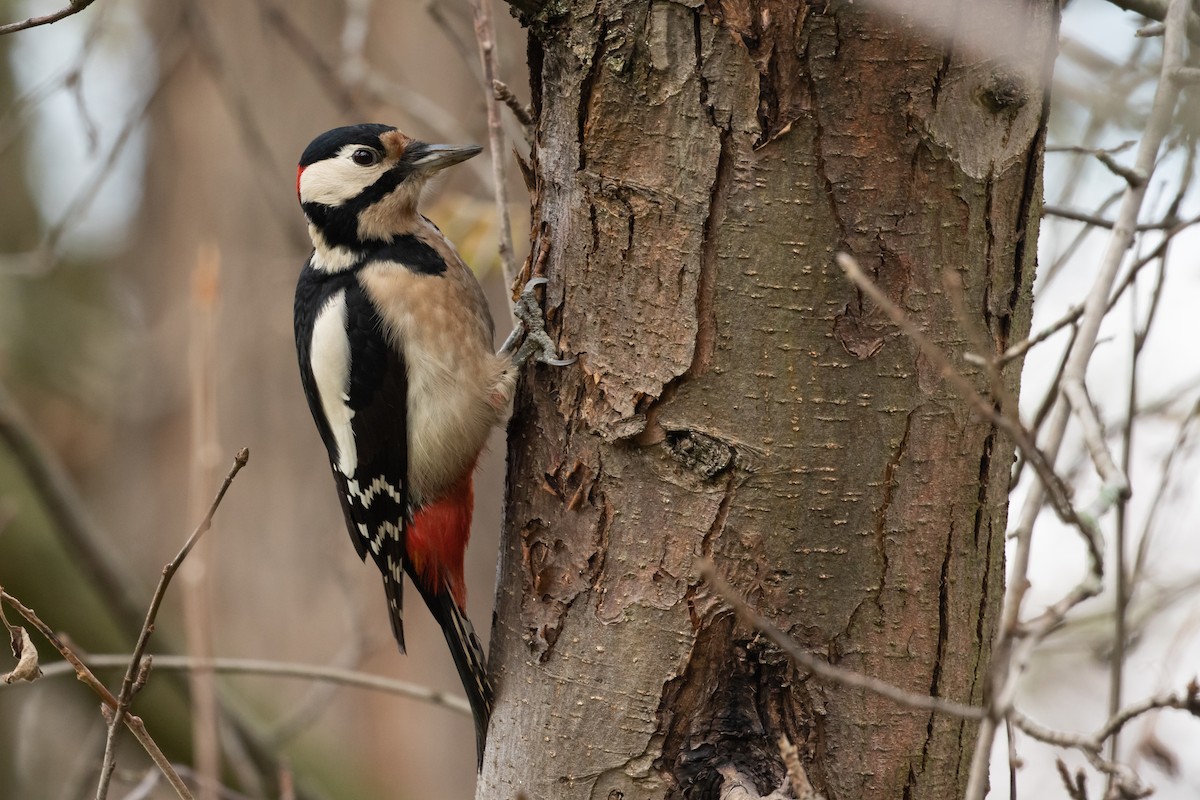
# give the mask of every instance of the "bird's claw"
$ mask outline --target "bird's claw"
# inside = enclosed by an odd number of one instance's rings
[[[515,352],[512,357],[514,365],[520,367],[531,357],[544,364],[560,367],[569,365],[575,362],[576,358],[563,359],[557,358],[557,351],[554,343],[546,332],[543,314],[535,292],[538,287],[549,283],[546,277],[535,277],[527,282],[514,306],[514,315],[519,323],[501,349],[502,352]]]

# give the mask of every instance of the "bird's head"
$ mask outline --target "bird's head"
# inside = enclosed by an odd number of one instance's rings
[[[387,242],[394,236],[411,230],[418,220],[417,203],[428,178],[439,170],[470,158],[482,151],[478,145],[460,146],[429,144],[412,139],[393,127],[380,124],[360,124],[330,130],[315,138],[303,152],[297,171],[297,193],[310,227],[310,233],[317,248],[360,251],[374,242]]]

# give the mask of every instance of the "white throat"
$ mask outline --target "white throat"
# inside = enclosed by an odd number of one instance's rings
[[[314,252],[310,261],[312,268],[321,272],[332,273],[343,271],[355,265],[363,257],[360,252],[344,246],[333,246],[329,244],[317,226],[309,222],[308,228],[310,237],[314,247]]]

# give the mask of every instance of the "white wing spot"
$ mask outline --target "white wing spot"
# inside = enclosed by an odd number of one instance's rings
[[[357,483],[352,491],[356,496],[360,496],[364,507],[369,507],[374,498],[384,493],[388,494],[397,504],[403,504],[404,499],[399,491],[382,477],[377,477],[370,485],[365,492],[360,495],[357,485]]]

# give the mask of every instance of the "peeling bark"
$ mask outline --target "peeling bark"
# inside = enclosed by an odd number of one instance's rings
[[[1013,444],[977,416],[886,317],[841,277],[832,255],[847,250],[984,392],[987,380],[961,358],[969,340],[943,288],[943,271],[958,272],[969,309],[997,352],[1027,333],[1039,211],[1046,79],[1052,61],[1057,11],[1049,0],[1027,3],[1012,29],[987,31],[994,41],[1012,41],[1010,62],[984,57],[964,45],[988,0],[946,4],[948,40],[939,40],[907,18],[850,3],[779,0],[565,0],[518,6],[528,24],[537,122],[534,251],[547,246],[547,303],[563,351],[580,356],[574,367],[526,372],[510,429],[507,533],[500,570],[492,659],[499,695],[478,795],[482,798],[716,798],[732,796],[771,796],[786,778],[778,736],[794,741],[813,788],[825,798],[944,798],[962,792],[975,726],[810,677],[723,609],[698,576],[698,560],[709,557],[751,603],[816,654],[915,692],[978,703],[1001,588],[1007,487]],[[1011,364],[1004,377],[1015,393],[1021,365]]]

